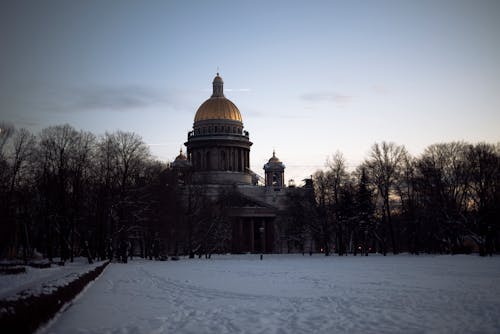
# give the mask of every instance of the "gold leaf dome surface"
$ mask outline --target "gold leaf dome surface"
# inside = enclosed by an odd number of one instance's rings
[[[269,160],[268,162],[271,163],[281,163],[280,159],[277,156],[276,158],[275,152],[273,149],[273,155]]]
[[[229,120],[242,122],[241,114],[235,104],[228,99],[224,97],[211,97],[202,104],[198,109],[196,113],[194,121],[196,122],[206,120]]]

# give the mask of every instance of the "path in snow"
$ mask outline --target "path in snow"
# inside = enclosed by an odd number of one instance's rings
[[[290,255],[265,256],[265,261],[259,261],[257,256],[221,256],[211,260],[184,260],[176,262],[134,261],[127,264],[111,264],[97,282],[47,329],[45,333],[309,333],[401,333],[443,332],[466,333],[498,333],[500,326],[500,257],[482,258],[475,256],[410,256],[330,257]]]

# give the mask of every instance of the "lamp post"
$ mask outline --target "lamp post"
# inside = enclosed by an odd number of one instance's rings
[[[259,227],[259,228],[261,243],[261,251],[260,260],[263,260],[264,244],[264,224],[263,222],[261,227]]]

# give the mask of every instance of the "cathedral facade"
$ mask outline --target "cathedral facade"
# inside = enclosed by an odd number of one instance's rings
[[[230,218],[232,234],[231,251],[237,253],[283,252],[285,243],[281,238],[283,227],[286,220],[286,195],[288,188],[285,187],[284,176],[285,165],[281,162],[274,152],[271,158],[263,166],[265,177],[261,177],[250,169],[251,146],[250,135],[244,128],[242,115],[236,105],[224,96],[224,83],[218,72],[212,83],[213,89],[212,95],[198,108],[194,118],[193,129],[189,132],[185,143],[186,155],[181,151],[171,166],[179,177],[179,182],[185,187],[203,186],[211,197],[216,197],[229,188],[240,199],[227,207],[227,213]]]

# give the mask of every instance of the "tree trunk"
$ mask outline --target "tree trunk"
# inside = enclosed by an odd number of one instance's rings
[[[396,243],[394,230],[392,222],[390,209],[389,204],[388,193],[387,196],[384,200],[385,202],[386,212],[387,222],[389,230],[391,241],[393,252],[395,255],[399,253]]]

